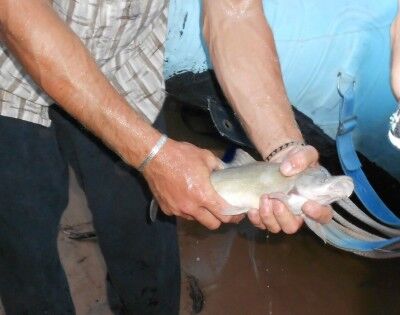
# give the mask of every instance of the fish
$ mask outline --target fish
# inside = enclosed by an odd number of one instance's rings
[[[358,255],[374,258],[385,258],[400,257],[400,230],[381,224],[367,215],[351,201],[350,197],[354,189],[354,184],[352,178],[344,175],[332,176],[327,169],[320,165],[307,168],[302,172],[290,177],[282,175],[280,171],[280,164],[261,161],[256,161],[250,154],[238,148],[234,160],[230,163],[224,163],[223,169],[215,171],[211,174],[210,180],[217,193],[233,207],[224,209],[222,215],[235,215],[245,213],[250,209],[258,209],[261,196],[267,193],[272,198],[281,200],[293,214],[303,217],[305,225],[326,243],[343,250],[352,252]],[[324,205],[336,204],[357,221],[353,224],[332,208],[333,218],[328,224],[322,224],[306,216],[301,209],[307,200],[312,200]],[[360,222],[371,229],[366,230],[356,225]],[[370,230],[377,231],[373,234]]]
[[[235,207],[224,210],[224,215],[234,215],[243,213],[250,209],[258,209],[260,198],[263,194],[267,194],[273,198],[279,199],[283,202],[291,209],[294,214],[298,215],[302,214],[301,208],[307,200],[312,200],[324,205],[329,205],[336,201],[350,196],[355,188],[352,179],[347,176],[331,176],[327,170],[321,166],[311,167],[296,175],[288,177],[282,175],[280,171],[280,163],[253,162],[242,166],[229,167],[213,172],[211,176],[211,182],[216,191],[231,205]]]
[[[245,213],[252,209],[258,209],[261,196],[267,193],[270,198],[280,199],[294,215],[302,217],[307,227],[326,243],[345,251],[351,252],[357,255],[372,258],[389,258],[400,257],[400,230],[380,223],[369,216],[350,199],[354,189],[353,178],[343,175],[332,176],[327,169],[320,165],[310,167],[293,176],[283,176],[280,171],[280,164],[262,161],[257,161],[248,153],[241,149],[237,149],[234,159],[229,163],[222,163],[223,169],[213,171],[210,177],[211,183],[218,194],[230,205],[229,209],[224,209],[221,214],[226,215],[235,215]],[[326,206],[334,204],[347,213],[346,218],[332,207],[333,218],[329,223],[321,224],[304,214],[302,207],[309,199]],[[150,218],[155,221],[158,208],[157,202],[153,199],[150,208]],[[358,226],[362,223],[363,227]]]

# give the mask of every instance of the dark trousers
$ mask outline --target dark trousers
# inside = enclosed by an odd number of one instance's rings
[[[51,110],[52,126],[48,128],[15,119],[0,117],[0,293],[7,315],[34,314],[73,314],[74,311],[65,275],[59,260],[57,249],[57,238],[59,221],[68,201],[68,163],[72,166],[86,195],[101,249],[105,259],[114,296],[118,296],[120,301],[119,314],[177,314],[179,307],[179,257],[175,221],[171,218],[161,216],[153,223],[149,222],[148,211],[151,195],[142,177],[62,111],[54,106]],[[160,117],[154,126],[164,130],[163,121]]]

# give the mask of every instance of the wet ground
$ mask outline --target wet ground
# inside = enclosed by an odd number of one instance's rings
[[[353,315],[376,314],[400,314],[400,259],[379,261],[363,258],[337,250],[325,244],[305,228],[300,233],[291,236],[267,234],[254,228],[246,221],[238,225],[227,225],[216,231],[210,231],[193,222],[179,221],[178,226],[182,264],[181,314],[239,315],[246,314],[349,314]],[[59,251],[67,274],[78,315],[101,315],[110,314],[106,296],[104,263],[95,240],[79,241],[70,239],[67,234],[71,226],[77,231],[92,231],[91,218],[82,192],[73,179],[70,189],[70,203],[62,219],[59,240]],[[219,155],[223,153],[228,144],[212,135],[195,133],[188,129],[182,121],[179,106],[173,104],[169,109],[168,118],[171,137],[187,141],[209,148]],[[393,208],[400,209],[400,185],[373,165],[367,164],[366,169],[371,176],[375,187],[381,187],[380,192]],[[310,121],[304,119],[303,124],[308,141],[318,147],[321,153],[322,164],[338,173],[337,159],[331,142],[321,137]],[[191,121],[200,133],[209,133],[208,122],[200,115]]]

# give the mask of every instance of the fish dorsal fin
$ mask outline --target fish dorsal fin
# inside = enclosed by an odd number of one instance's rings
[[[231,162],[227,163],[224,164],[225,168],[239,167],[240,166],[253,163],[256,161],[250,154],[245,151],[241,149],[236,149],[236,151],[234,157]]]

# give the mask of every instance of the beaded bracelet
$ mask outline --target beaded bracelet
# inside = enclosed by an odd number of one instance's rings
[[[164,134],[163,134],[154,146],[150,152],[137,169],[139,170],[137,171],[143,172],[144,169],[147,164],[156,156],[167,141],[168,137]]]
[[[264,160],[268,162],[277,154],[282,151],[291,146],[298,145],[303,146],[307,145],[304,142],[300,141],[290,141],[292,142],[288,142],[280,146],[271,152]]]

